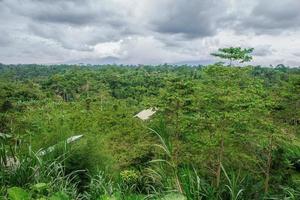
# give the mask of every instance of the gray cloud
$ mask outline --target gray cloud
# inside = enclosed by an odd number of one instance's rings
[[[298,53],[293,53],[293,55],[297,56],[295,57],[300,57],[300,52],[296,52]]]
[[[264,45],[262,46],[256,46],[256,48],[254,50],[253,55],[256,56],[262,56],[260,57],[268,56],[272,55],[274,50],[273,50],[271,45]]]
[[[129,34],[133,34],[134,31],[128,29],[128,25],[126,21],[126,17],[122,16],[122,12],[118,11],[119,7],[107,0],[87,0],[89,1],[69,0],[65,1],[61,0],[49,1],[50,0],[42,1],[33,0],[24,2],[20,0],[7,0],[2,4],[13,13],[17,16],[21,16],[26,23],[26,33],[51,40],[57,43],[63,47],[70,50],[87,51],[92,51],[95,44],[108,41],[117,40]]]
[[[34,0],[28,1],[14,0],[12,1],[4,1],[6,6],[13,12],[17,14],[22,15],[25,17],[28,17],[34,20],[46,23],[64,23],[74,25],[84,25],[94,20],[96,17],[95,13],[90,9],[89,4],[85,4],[84,1],[38,1]]]
[[[298,29],[300,28],[300,1],[296,0],[263,0],[258,2],[254,7],[249,15],[239,18],[237,23],[240,27],[237,28],[244,30],[248,30],[250,29],[257,34],[278,34],[287,31]]]
[[[154,27],[154,30],[162,33],[181,34],[186,37],[192,37],[190,38],[210,36],[215,34],[217,30],[219,20],[224,17],[226,13],[221,11],[226,11],[227,7],[224,0],[201,0],[203,1],[193,0],[186,1],[184,0],[177,0],[173,1],[167,1],[162,7],[159,3],[154,8],[153,13],[156,12],[153,20],[151,20]]]
[[[95,26],[102,25],[114,27],[121,27],[127,25],[126,18],[124,17],[122,12],[118,12],[119,6],[107,0],[88,0],[84,1],[74,0],[65,0],[67,1],[59,0],[50,1],[48,0],[44,1],[32,0],[27,1],[17,0],[4,0],[4,5],[14,13],[28,18],[38,24],[45,24],[49,25],[54,24],[62,24],[72,26]]]
[[[1,33],[0,42],[0,46],[5,47],[10,45],[13,41],[13,40],[7,31],[2,31]]]
[[[296,58],[300,48],[299,40],[300,34],[300,0],[294,0],[197,0],[64,0],[0,0],[0,62],[13,63],[31,62],[46,63],[67,62],[71,60],[91,62],[116,60],[120,63],[180,63],[184,62],[191,63],[211,60],[210,53],[218,48],[226,46],[250,46],[255,48],[254,54],[257,58],[257,62],[267,62],[271,63],[283,60],[288,63],[300,63]]]

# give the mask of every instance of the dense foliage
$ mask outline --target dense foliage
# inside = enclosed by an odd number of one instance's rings
[[[0,196],[11,199],[141,199],[145,198],[164,199],[300,199],[300,193],[300,103],[300,69],[287,67],[280,65],[275,68],[266,68],[258,66],[234,67],[220,65],[200,66],[172,66],[168,65],[156,66],[80,66],[58,65],[49,66],[31,65],[0,65],[0,137],[1,147]],[[154,108],[158,111],[148,120],[142,121],[134,115],[146,108]],[[84,135],[79,141],[67,144],[67,139],[75,135]],[[44,154],[40,152],[54,145],[55,151]]]
[[[248,62],[252,60],[252,56],[250,54],[253,52],[254,48],[243,48],[243,49],[240,47],[231,47],[227,48],[220,48],[217,53],[213,53],[210,55],[224,59],[228,59],[230,62],[230,66],[232,62],[233,61],[238,61],[241,63]]]

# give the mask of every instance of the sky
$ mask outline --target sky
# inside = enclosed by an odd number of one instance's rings
[[[281,64],[292,66],[300,66],[300,0],[0,0],[0,63],[10,64],[25,63],[51,64],[62,63],[81,63],[102,64],[106,63],[129,64],[162,64],[167,63],[174,64],[206,64],[221,61],[209,54],[220,48],[233,46],[250,47],[255,48],[251,64],[267,66]]]

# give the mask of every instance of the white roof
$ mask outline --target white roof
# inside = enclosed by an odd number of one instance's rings
[[[147,109],[143,110],[142,111],[135,115],[135,117],[137,117],[141,119],[141,120],[145,120],[149,119],[152,115],[156,113],[156,110],[152,108]]]

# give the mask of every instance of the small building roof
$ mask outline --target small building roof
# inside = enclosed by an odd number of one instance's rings
[[[152,115],[156,113],[156,109],[152,108],[147,109],[143,110],[134,116],[135,117],[137,117],[142,120],[148,120]]]

